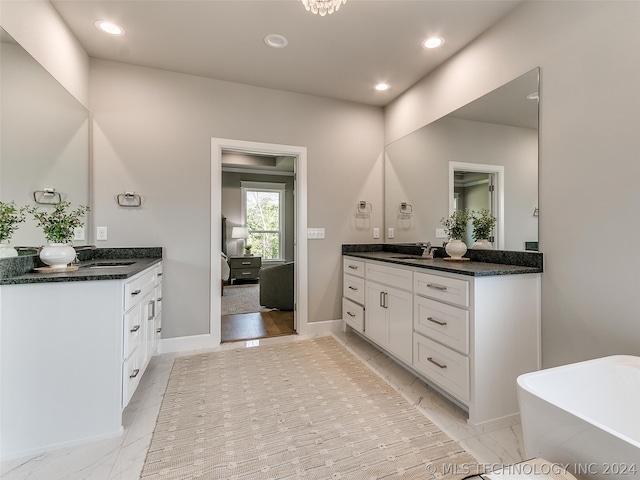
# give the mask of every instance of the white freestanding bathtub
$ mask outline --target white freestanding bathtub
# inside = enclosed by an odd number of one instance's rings
[[[526,457],[541,457],[564,466],[579,478],[590,479],[640,479],[640,357],[616,355],[538,371],[518,376],[518,394]]]

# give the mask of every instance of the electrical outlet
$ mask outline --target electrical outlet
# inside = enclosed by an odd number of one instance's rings
[[[373,238],[375,239],[379,239],[380,235],[380,233],[379,228],[373,228]]]
[[[84,241],[85,239],[85,231],[84,226],[80,226],[82,227],[78,227],[74,228],[73,240],[76,241]]]
[[[389,239],[393,239],[395,235],[395,231],[393,227],[389,227],[391,228],[388,228],[388,232],[387,236]]]
[[[101,241],[105,241],[109,238],[108,237],[107,227],[97,227],[96,236],[96,240]]]
[[[436,238],[448,238],[448,236],[446,230],[447,229],[436,229]]]

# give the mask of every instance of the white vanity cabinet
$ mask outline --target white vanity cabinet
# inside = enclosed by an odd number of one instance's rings
[[[2,437],[2,458],[11,458],[38,453],[60,447],[113,437],[122,433],[122,413],[157,346],[147,342],[148,338],[156,339],[156,324],[159,320],[157,271],[161,271],[161,263],[145,260],[150,266],[130,278],[71,281],[47,281],[24,284],[5,284],[0,287],[0,369],[0,421]],[[118,274],[123,270],[87,270],[88,276]],[[148,320],[155,304],[155,318]]]
[[[411,363],[413,354],[412,337],[413,322],[412,313],[412,299],[411,286],[413,273],[410,271],[382,265],[366,263],[365,315],[365,331],[367,336],[401,360]],[[392,285],[408,288],[408,290],[396,288]]]
[[[344,256],[344,277],[351,275],[346,266],[355,261],[364,264],[365,308],[358,332],[439,391],[469,412],[469,423],[477,426],[503,420],[510,420],[518,414],[516,382],[517,375],[540,369],[540,273],[465,275],[446,271]],[[343,285],[350,285],[346,278]]]

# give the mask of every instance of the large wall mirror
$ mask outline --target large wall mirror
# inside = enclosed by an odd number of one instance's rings
[[[430,242],[434,245],[440,245],[447,239],[437,235],[437,229],[442,229],[441,219],[448,216],[456,208],[469,208],[478,210],[484,206],[490,208],[498,220],[495,231],[494,248],[506,250],[538,250],[538,135],[539,69],[536,68],[463,107],[423,127],[388,145],[385,150],[385,213],[386,241],[390,243]],[[389,228],[393,233],[393,238],[389,238]]]
[[[0,154],[0,200],[7,202],[15,201],[20,206],[43,204],[41,208],[53,208],[45,204],[62,200],[71,202],[73,208],[79,205],[89,205],[89,118],[87,110],[8,34],[0,28],[0,87],[1,117],[0,132],[2,140]],[[47,243],[44,235],[29,214],[27,221],[20,226],[11,239],[11,244],[15,246],[39,246]],[[84,232],[78,232],[73,245],[85,245],[89,242],[86,217]]]

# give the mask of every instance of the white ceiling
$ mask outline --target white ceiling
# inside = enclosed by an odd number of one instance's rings
[[[465,46],[514,8],[522,0],[350,0],[336,13],[322,17],[307,12],[299,0],[51,0],[54,6],[91,57],[111,60],[250,85],[384,106]],[[109,20],[120,24],[126,31],[125,36],[113,37],[100,32],[94,25],[95,20]],[[270,32],[284,35],[289,43],[285,49],[271,49],[262,40]],[[446,39],[444,46],[436,50],[422,49],[421,41],[431,35],[440,35]],[[377,82],[391,83],[391,90],[377,93],[373,88]]]

